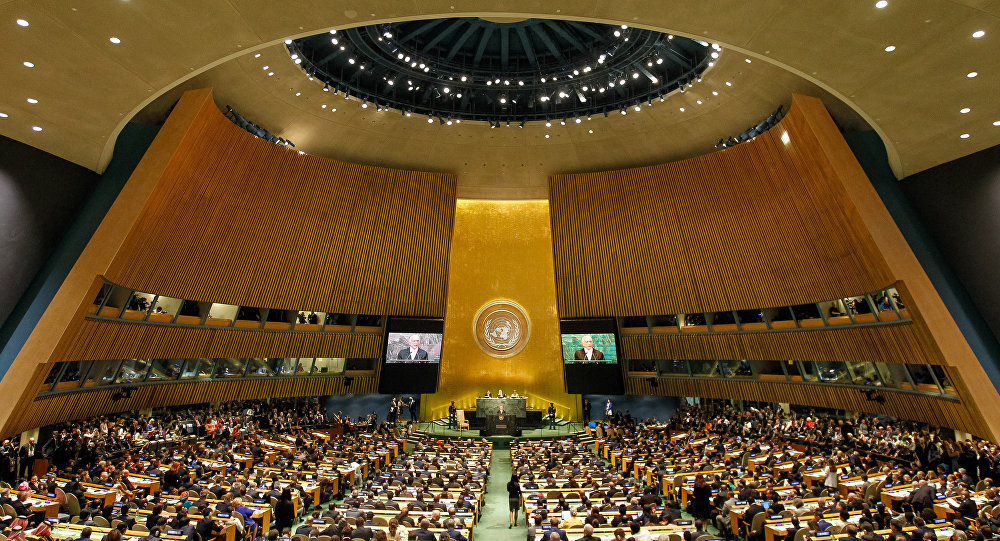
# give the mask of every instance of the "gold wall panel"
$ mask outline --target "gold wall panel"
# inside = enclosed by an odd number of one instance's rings
[[[449,403],[454,399],[459,410],[475,407],[475,399],[489,389],[494,393],[499,389],[528,395],[528,409],[546,409],[549,402],[555,403],[558,415],[565,418],[579,418],[579,396],[565,393],[562,368],[549,209],[547,201],[506,201],[458,200],[453,234],[440,376],[438,392],[422,398],[422,417],[446,417]],[[504,299],[515,302],[523,308],[531,322],[531,335],[522,352],[508,358],[494,358],[480,349],[473,334],[473,321],[480,308],[491,302]]]

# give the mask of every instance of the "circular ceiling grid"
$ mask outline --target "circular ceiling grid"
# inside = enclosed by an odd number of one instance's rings
[[[721,48],[707,43],[638,28],[563,20],[535,19],[506,23],[474,18],[448,18],[371,25],[316,35],[286,42],[289,54],[308,76],[321,80],[326,91],[358,98],[364,107],[391,108],[406,114],[426,115],[443,123],[455,120],[487,121],[493,127],[505,123],[563,119],[615,112],[656,99],[694,83],[719,55]]]

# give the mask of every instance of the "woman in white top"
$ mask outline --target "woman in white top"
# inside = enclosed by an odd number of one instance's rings
[[[828,459],[825,467],[823,471],[825,477],[824,482],[825,487],[831,490],[837,490],[838,484],[838,478],[836,465],[832,459]]]

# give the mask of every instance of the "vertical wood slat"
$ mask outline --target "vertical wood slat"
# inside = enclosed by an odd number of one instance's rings
[[[298,153],[251,136],[216,112],[194,127],[160,180],[107,273],[108,279],[140,290],[195,300],[284,309],[303,309],[342,313],[391,314],[437,317],[444,316],[448,250],[455,213],[456,177],[450,174],[407,171],[339,162]]]
[[[893,277],[833,169],[821,156],[819,142],[794,105],[780,125],[744,144],[685,161],[617,171],[551,176],[549,185],[560,316],[587,317],[665,314],[758,308],[797,304],[875,290],[893,282]],[[792,143],[786,145],[780,138],[787,131]]]

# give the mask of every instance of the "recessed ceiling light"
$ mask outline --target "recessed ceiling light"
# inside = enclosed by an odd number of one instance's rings
[[[700,105],[703,103],[702,100],[697,100],[696,103]]]
[[[254,58],[259,58],[261,55],[261,53],[256,53],[254,56]]]
[[[8,118],[9,115],[7,113],[1,112],[0,113],[0,118]]]
[[[966,133],[960,135],[960,138],[965,139],[969,138],[970,136],[970,134]]]
[[[962,108],[960,111],[960,113],[965,114],[970,112],[971,110],[970,108],[966,107],[967,108]]]
[[[268,76],[273,76],[274,74],[274,72],[270,72],[269,71]]]
[[[893,52],[896,48],[894,45],[890,45],[884,48],[885,52]]]
[[[595,132],[591,129],[589,130],[588,131],[589,134],[593,134]]]
[[[266,65],[262,67],[262,70],[266,71],[270,68],[268,67],[270,66]]]
[[[982,30],[978,30],[974,32],[973,31],[972,37],[975,38],[980,38],[984,36],[986,31]]]
[[[30,104],[37,104],[38,102],[38,100],[34,98],[27,98],[27,102]]]
[[[745,60],[746,63],[752,63],[751,59],[747,58]]]
[[[301,92],[296,92],[295,96],[298,97],[301,95]]]
[[[685,108],[683,107],[681,107],[679,108],[680,112],[685,112]]]
[[[38,132],[42,131],[42,128],[39,126],[33,126],[32,129],[33,131]]]
[[[25,67],[32,68],[35,66],[32,62],[28,61],[24,61],[23,64]]]
[[[967,78],[973,78],[977,76],[978,74],[978,72],[974,71],[967,73]]]
[[[117,37],[112,36],[112,37],[109,38],[109,41],[114,44],[120,44],[121,42],[121,40]]]
[[[875,5],[876,8],[881,9],[885,8],[888,4],[888,0],[879,0]]]
[[[1000,120],[996,121],[994,121],[993,124],[995,126],[1000,126]]]
[[[718,92],[716,91],[714,91],[712,92],[713,96],[718,96]]]
[[[19,26],[23,27],[27,27],[29,26],[29,22],[27,20],[23,19],[17,19],[16,22]]]
[[[287,39],[283,42],[287,45],[292,43],[292,41],[291,39]]]
[[[545,137],[547,139],[551,138],[550,137],[550,135],[549,134],[545,134],[544,138]]]
[[[727,82],[726,80],[725,85],[731,87],[732,85],[732,83],[728,81]]]

